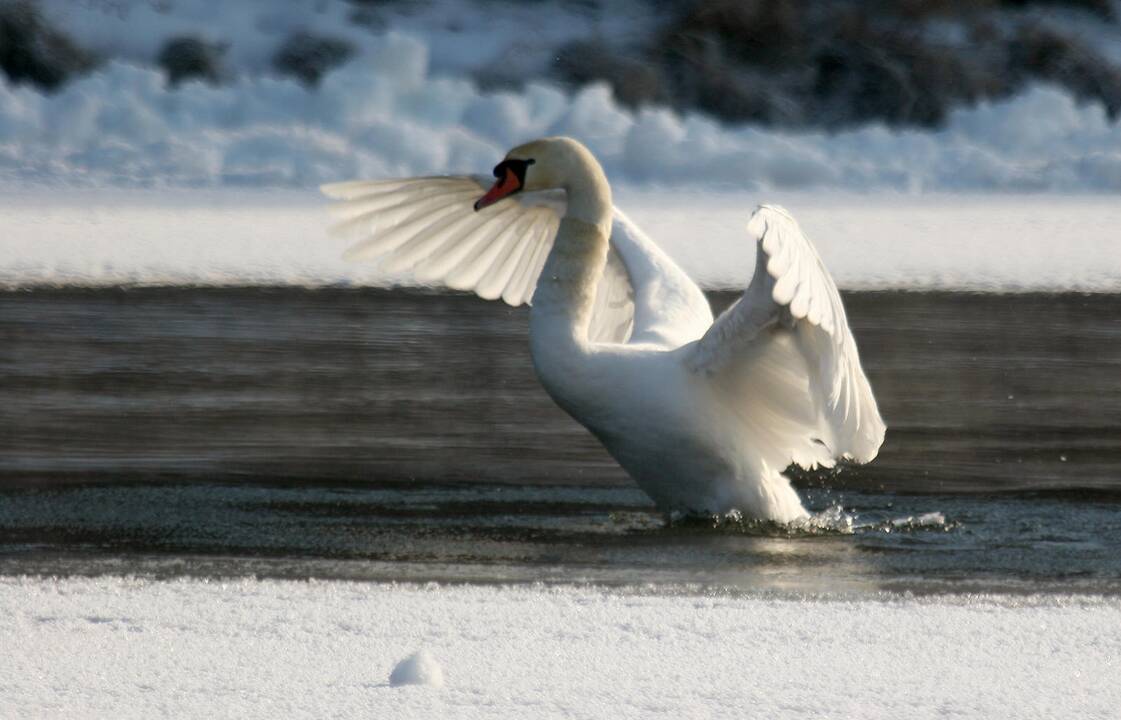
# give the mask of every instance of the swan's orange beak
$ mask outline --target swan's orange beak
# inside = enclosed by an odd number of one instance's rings
[[[521,182],[515,172],[509,167],[505,167],[503,173],[487,193],[474,204],[475,212],[493,204],[499,200],[516,192],[521,188]]]

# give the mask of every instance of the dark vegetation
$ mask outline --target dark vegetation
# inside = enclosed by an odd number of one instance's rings
[[[85,72],[96,65],[97,58],[45,23],[36,6],[30,2],[19,1],[15,2],[0,2],[0,69],[13,83],[30,83],[48,90],[55,90],[73,74]]]
[[[580,40],[562,49],[557,58],[556,74],[575,85],[599,79],[610,84],[619,100],[628,106],[666,105],[682,110],[697,108],[724,119],[794,126],[838,127],[877,119],[895,125],[937,126],[954,107],[984,99],[1008,96],[1035,79],[1064,86],[1081,99],[1100,101],[1114,120],[1121,111],[1121,71],[1076,34],[1053,27],[1039,11],[1062,7],[1086,14],[1098,22],[1117,23],[1112,0],[904,0],[894,3],[867,3],[844,0],[689,0],[677,3],[656,35],[626,49],[599,39]]]
[[[313,87],[317,85],[325,73],[349,60],[354,53],[354,49],[350,43],[341,39],[314,35],[304,32],[299,32],[289,37],[272,58],[272,63],[275,69],[282,74],[291,75],[307,86]]]
[[[198,79],[214,84],[220,83],[228,74],[224,66],[224,56],[229,47],[223,43],[217,43],[194,37],[173,37],[165,43],[156,59],[158,65],[164,69],[170,84],[174,86],[184,81]]]
[[[1101,100],[1112,119],[1116,119],[1121,111],[1121,69],[1106,62],[1090,49],[1073,41],[1059,33],[1042,28],[1036,27],[1020,35],[1011,46],[1012,66],[1019,69],[1022,74],[1052,81],[1065,86],[1080,97]]]
[[[899,0],[887,4],[853,0],[647,0],[650,16],[660,18],[654,31],[639,39],[588,37],[557,49],[553,76],[576,87],[595,80],[609,83],[620,102],[631,107],[658,105],[683,110],[699,110],[732,122],[749,121],[781,126],[837,128],[873,120],[896,125],[939,126],[953,109],[982,100],[1007,97],[1032,82],[1044,81],[1063,86],[1080,99],[1102,103],[1112,120],[1121,115],[1121,69],[1072,28],[1111,24],[1113,37],[1121,37],[1116,0]],[[31,0],[0,0],[0,70],[12,81],[55,90],[73,76],[93,69],[100,59],[48,23]],[[328,72],[352,59],[356,50],[345,40],[297,31],[278,46],[272,59],[273,70],[314,88]],[[196,37],[169,38],[155,59],[173,87],[190,79],[222,84],[233,77],[224,60],[228,45]],[[375,28],[378,9],[386,0],[351,0],[358,23]],[[590,12],[612,13],[611,3],[571,0]],[[516,84],[530,79],[522,75],[497,73],[501,82]]]

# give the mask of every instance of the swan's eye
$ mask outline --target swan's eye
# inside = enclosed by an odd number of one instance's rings
[[[493,174],[497,179],[496,187],[504,187],[511,178],[514,180],[516,189],[520,189],[525,183],[525,178],[526,170],[528,166],[536,162],[532,159],[525,160],[519,159],[507,159],[495,166],[493,170]]]

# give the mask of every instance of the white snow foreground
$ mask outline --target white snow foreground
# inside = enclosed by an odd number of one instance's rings
[[[809,234],[842,289],[878,289],[1121,292],[1121,253],[1117,252],[1117,228],[1121,226],[1121,204],[1111,195],[993,195],[989,196],[747,192],[684,192],[667,189],[640,189],[623,185],[616,194],[617,203],[704,287],[743,287],[752,274],[755,251],[744,229],[753,208],[760,202],[779,202],[791,210]],[[115,190],[26,190],[0,194],[0,289],[38,286],[189,285],[220,286],[385,286],[410,280],[407,276],[388,276],[374,264],[343,261],[348,240],[327,236],[326,200],[311,191]]]
[[[1121,600],[1080,597],[884,597],[820,600],[614,592],[592,588],[404,586],[332,582],[101,579],[0,578],[0,717],[353,717],[358,718],[585,717],[874,718],[1113,717],[1121,702],[1121,685],[1116,682],[1121,652]],[[395,661],[419,647],[432,648],[448,671],[446,687],[393,687],[385,680]]]

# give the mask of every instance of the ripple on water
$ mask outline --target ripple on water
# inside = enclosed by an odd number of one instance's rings
[[[935,511],[892,518],[863,520],[857,512],[846,510],[841,504],[832,504],[825,508],[789,523],[784,523],[748,518],[737,510],[716,514],[695,516],[691,515],[671,514],[666,527],[695,530],[708,529],[742,535],[769,537],[810,537],[835,535],[839,536],[878,532],[882,533],[928,531],[948,532],[961,527],[961,523],[954,520],[948,520],[942,512]]]

